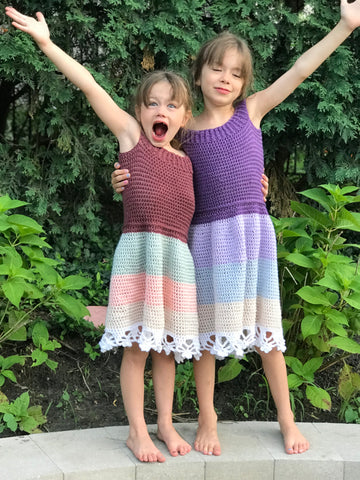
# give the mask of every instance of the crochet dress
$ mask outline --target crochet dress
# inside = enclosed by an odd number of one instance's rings
[[[102,352],[119,346],[128,347],[135,341],[143,351],[154,350],[158,352],[174,353],[176,361],[180,362],[186,358],[199,357],[198,323],[194,263],[187,243],[189,228],[194,210],[193,174],[190,159],[153,146],[141,132],[139,143],[130,151],[119,155],[120,165],[131,172],[131,179],[123,194],[124,218],[123,231],[114,255],[105,328],[105,332],[100,342]]]
[[[264,167],[261,131],[253,125],[248,115],[245,100],[239,104],[230,120],[218,128],[197,131],[191,130],[184,133],[183,148],[192,160],[194,172],[195,202],[196,208],[189,234],[189,245],[194,259],[198,299],[199,333],[201,348],[206,349],[219,358],[231,355],[240,358],[256,346],[266,353],[274,347],[284,352],[285,346],[282,329],[277,263],[276,240],[274,229],[263,199],[260,182]]]

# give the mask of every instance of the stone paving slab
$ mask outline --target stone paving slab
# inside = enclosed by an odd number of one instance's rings
[[[311,444],[311,449],[302,455],[287,455],[284,450],[281,434],[277,422],[220,422],[218,427],[222,445],[222,456],[206,456],[194,451],[183,457],[170,457],[164,444],[156,439],[156,429],[154,425],[149,426],[149,430],[156,444],[166,457],[166,462],[161,464],[146,464],[139,462],[126,447],[128,428],[123,426],[49,433],[0,439],[0,480],[183,480],[340,480],[360,480],[360,425],[303,423],[299,426]],[[190,423],[176,424],[177,431],[189,442],[193,444],[196,432],[196,424]]]

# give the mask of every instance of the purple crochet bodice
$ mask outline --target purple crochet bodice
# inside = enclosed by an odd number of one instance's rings
[[[262,137],[261,130],[256,128],[249,119],[245,100],[239,104],[230,120],[218,128],[197,131],[189,130],[184,133],[183,148],[193,162],[196,206],[192,224],[205,223],[230,217],[240,214],[254,213],[267,214],[260,183],[264,167]]]

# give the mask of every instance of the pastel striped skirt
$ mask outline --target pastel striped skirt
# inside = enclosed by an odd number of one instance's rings
[[[175,238],[152,232],[122,233],[114,255],[105,328],[105,332],[100,342],[100,349],[104,351],[120,346],[127,347],[136,342],[143,351],[155,350],[157,352],[173,353],[177,362],[194,357],[199,359],[200,353],[194,263],[187,244]]]
[[[242,214],[229,218],[191,226],[189,234],[189,244],[195,265],[198,304],[200,349],[206,349],[219,358],[223,358],[232,355],[238,358],[257,347],[266,352],[274,348],[285,351],[285,344],[282,329],[275,232],[269,215],[255,214]]]

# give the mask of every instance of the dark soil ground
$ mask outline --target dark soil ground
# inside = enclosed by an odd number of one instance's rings
[[[58,362],[57,371],[52,371],[44,364],[34,368],[29,360],[24,367],[14,367],[17,383],[7,380],[2,390],[11,402],[22,393],[28,390],[31,400],[31,405],[41,405],[48,422],[40,428],[46,432],[92,428],[105,426],[126,425],[127,421],[122,402],[119,381],[119,371],[121,360],[121,348],[115,353],[105,353],[93,360],[84,351],[84,339],[74,336],[62,340],[62,348],[50,353],[50,358]],[[215,395],[215,405],[218,412],[219,420],[276,420],[276,413],[261,369],[258,363],[259,357],[255,354],[248,357],[248,362],[244,364],[246,368],[238,377],[230,381],[216,384]],[[316,380],[317,385],[328,390],[332,398],[332,408],[330,412],[314,409],[305,397],[295,401],[297,421],[318,422],[339,422],[340,399],[337,395],[337,378],[341,367],[341,363],[322,372]],[[195,391],[183,391],[178,381],[177,393],[184,397],[182,406],[177,405],[177,398],[175,393],[174,410],[174,422],[196,422],[197,416]],[[156,423],[156,410],[151,383],[151,366],[150,361],[145,376],[145,414],[147,423]],[[0,353],[5,357],[12,354],[20,354],[19,350],[15,351],[13,343],[4,346]],[[353,356],[348,362],[359,372],[359,356]],[[22,434],[18,431],[12,434],[7,429],[0,437]],[[24,348],[22,353],[31,354],[29,345]]]

